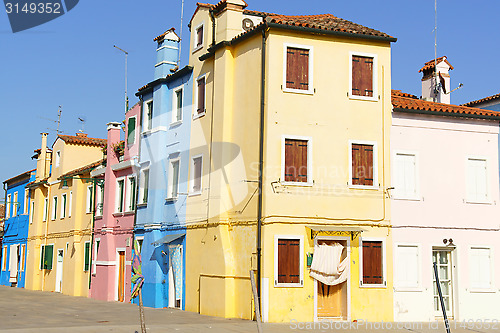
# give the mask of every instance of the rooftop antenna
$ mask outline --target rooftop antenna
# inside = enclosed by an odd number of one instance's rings
[[[179,37],[180,39],[178,51],[178,60],[177,65],[179,68],[181,57],[181,52],[182,40],[183,22],[183,14],[184,4],[184,0],[182,0],[181,5],[181,10],[180,27],[180,35]]]
[[[119,47],[115,45],[113,45],[113,47],[121,51],[125,54],[125,107],[126,105],[125,114],[128,110],[129,106],[129,101],[127,91],[127,62],[128,52]]]
[[[84,130],[85,120],[86,122],[85,117],[81,116],[83,117],[78,117],[78,121],[81,122],[81,126],[82,128],[78,131],[81,133],[85,133]]]
[[[56,131],[56,136],[64,132],[59,129],[60,127],[62,110],[62,106],[59,106],[58,109],[58,113],[57,120],[55,120],[48,118],[39,116],[39,118],[43,119],[48,120],[57,124],[56,129],[51,128],[47,128],[47,129],[52,131]]]
[[[434,45],[434,49],[435,55],[434,61],[435,87],[435,94],[433,98],[433,102],[437,102],[437,97],[439,93],[440,88],[440,82],[438,81],[437,64],[437,0],[435,0],[435,18],[434,37],[435,41]]]

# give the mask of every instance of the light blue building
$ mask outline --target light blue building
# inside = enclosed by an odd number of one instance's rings
[[[6,203],[4,233],[2,248],[2,258],[0,268],[0,285],[11,286],[24,287],[25,283],[26,260],[27,256],[27,242],[29,223],[32,206],[31,208],[30,192],[26,185],[35,179],[35,170],[31,170],[9,179],[3,182],[5,193]]]
[[[185,308],[185,272],[186,230],[185,226],[186,200],[188,189],[189,144],[192,109],[192,67],[187,66],[181,69],[177,67],[179,40],[173,28],[153,40],[157,43],[157,61],[155,68],[154,80],[141,88],[136,95],[140,98],[142,106],[140,146],[140,169],[138,201],[135,228],[135,237],[141,246],[142,268],[144,283],[142,290],[143,302],[145,306],[160,308],[167,307]]]
[[[464,106],[473,107],[489,110],[496,111],[500,111],[500,93],[477,100],[466,103]]]

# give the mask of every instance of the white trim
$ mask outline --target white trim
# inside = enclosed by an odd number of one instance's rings
[[[134,212],[135,208],[135,197],[132,203],[132,199],[133,197],[132,194],[133,192],[136,193],[137,183],[137,179],[136,174],[126,176],[127,180],[125,194],[125,204],[124,211],[125,213],[130,212]],[[135,188],[131,188],[131,179],[134,179],[134,184]]]
[[[393,257],[394,285],[394,291],[403,292],[423,292],[424,290],[422,286],[422,255],[421,244],[417,243],[407,243],[396,242],[394,245]],[[401,245],[401,247],[407,246],[406,247],[417,247],[417,261],[418,277],[417,275],[418,282],[416,287],[402,287],[398,285],[397,272],[398,266],[398,249]]]
[[[141,134],[144,135],[148,133],[148,132],[152,130],[152,120],[154,112],[154,103],[153,98],[152,98],[143,102],[143,107],[141,118],[142,119]],[[148,118],[148,105],[149,103],[153,103],[151,113],[152,113],[151,124]]]
[[[115,193],[115,206],[114,213],[123,213],[125,212],[126,192],[126,187],[127,185],[125,181],[126,176],[124,176],[116,178]],[[120,196],[119,183],[123,181],[123,185],[122,189],[123,193],[123,198],[121,204],[121,211],[119,210],[120,202]]]
[[[351,243],[350,237],[338,236],[316,236],[314,239],[314,245],[317,245],[317,240],[339,240],[346,241],[347,258],[349,266],[349,273],[346,281],[347,283],[346,290],[347,288],[347,317],[346,321],[350,322],[351,314],[351,248],[350,241]],[[317,305],[318,297],[317,299],[318,289],[318,285],[317,280],[313,279],[314,287],[314,292],[313,296],[314,300],[314,322],[319,322],[317,311]]]
[[[71,217],[72,207],[73,192],[71,190],[69,193],[69,204],[68,217]]]
[[[12,198],[11,194],[8,194],[7,196],[5,212],[5,219],[9,219],[11,214],[11,208]]]
[[[197,119],[205,115],[206,114],[207,104],[206,105],[207,99],[207,73],[205,73],[196,78],[194,86],[194,94],[193,113],[193,117],[192,115],[193,120]],[[205,85],[204,86],[205,90],[204,97],[204,111],[199,113],[198,113],[197,109],[198,105],[198,81],[202,79],[206,80],[205,81]]]
[[[167,200],[175,200],[177,199],[179,195],[180,179],[181,165],[181,161],[180,156],[173,158],[169,158],[168,178],[167,189]],[[178,169],[177,190],[177,195],[175,196],[171,195],[173,194],[173,164],[175,163],[178,162]]]
[[[355,100],[378,101],[378,58],[378,54],[366,53],[362,52],[350,51],[349,54],[349,66],[348,64],[349,72],[349,87],[348,94],[349,98]],[[352,95],[352,56],[369,57],[373,58],[373,74],[372,83],[373,97],[361,96],[356,95]]]
[[[360,247],[359,256],[359,288],[387,288],[387,271],[386,248],[386,238],[370,237],[359,237],[359,249]],[[383,278],[382,276],[383,284],[363,284],[363,255],[362,242],[365,241],[373,241],[382,242],[382,270]]]
[[[24,194],[24,203],[23,201],[24,206],[23,209],[24,207],[23,215],[28,215],[29,211],[29,201],[30,197],[29,192],[30,191],[29,189],[25,189]]]
[[[392,198],[398,200],[410,200],[421,201],[420,186],[420,174],[419,170],[420,160],[420,155],[418,151],[401,150],[394,150],[392,156],[393,163],[392,168],[392,179],[395,180],[396,178],[395,173],[397,169],[395,165],[396,161],[396,157],[399,155],[413,155],[415,159],[415,196],[407,195],[398,195],[396,188],[393,193]],[[395,187],[398,185],[394,182],[391,186]]]
[[[138,129],[139,129],[137,115],[135,115],[127,118],[127,125],[126,132],[125,136],[126,136],[125,140],[128,147],[132,146],[132,145],[136,144]],[[133,142],[131,143],[129,143],[129,129],[130,121],[131,119],[135,119],[135,125],[133,133]]]
[[[377,141],[355,140],[349,140],[348,162],[349,177],[348,182],[348,187],[352,189],[372,189],[379,190],[378,167],[378,145]],[[373,147],[373,186],[361,185],[352,185],[352,144],[370,145],[374,146]]]
[[[466,190],[465,197],[465,203],[476,204],[491,204],[493,203],[491,199],[489,182],[490,178],[489,174],[490,170],[490,163],[489,158],[485,156],[475,155],[467,155],[465,158],[465,179],[466,181],[465,186]],[[486,191],[485,195],[487,200],[478,200],[469,197],[468,191],[469,167],[469,160],[478,160],[485,161],[486,167],[485,175],[486,179],[485,189]]]
[[[52,204],[51,215],[51,220],[53,221],[57,219],[57,210],[58,196],[53,196]]]
[[[173,89],[172,94],[172,116],[170,126],[171,127],[179,124],[182,123],[183,118],[184,106],[184,99],[185,95],[184,84],[181,85]],[[181,106],[180,119],[177,119],[176,114],[177,116],[177,93],[180,89],[181,93]]]
[[[96,266],[97,260],[98,248],[97,244],[101,242],[101,238],[99,237],[100,238],[95,238],[93,247],[92,252],[93,252],[92,265],[92,273],[95,277],[96,273]]]
[[[168,45],[164,45],[156,49],[156,51],[159,51],[165,48],[171,49],[178,50],[178,47]]]
[[[60,215],[60,219],[64,219],[66,217],[67,199],[67,193],[62,193],[61,196],[61,205],[60,203],[61,208]]]
[[[148,197],[150,195],[146,195],[146,200],[144,203],[144,197],[147,191],[149,191],[149,166],[145,168],[140,170],[139,178],[139,182],[138,186],[139,190],[138,196],[138,200],[137,204],[140,205],[147,205]],[[148,184],[145,183],[145,179],[144,179],[146,171],[148,174]]]
[[[86,189],[86,209],[85,213],[87,214],[92,213],[92,206],[94,203],[92,199],[93,195],[93,190],[92,185],[88,185]]]
[[[265,277],[264,276],[261,280],[261,298],[262,318],[262,322],[267,323],[269,320],[269,278]]]
[[[490,277],[490,288],[478,288],[472,286],[472,274],[469,274],[469,293],[496,293],[497,291],[494,284],[495,280],[494,249],[492,246],[484,245],[470,245],[468,249],[469,263],[473,263],[472,262],[472,249],[485,249],[489,250]],[[472,272],[470,264],[469,265],[469,272]]]
[[[106,168],[101,165],[102,166],[97,167],[96,169],[92,170],[90,174],[92,178],[94,178],[103,175],[105,172]]]
[[[30,204],[29,219],[29,224],[32,224],[33,223],[35,206],[35,202],[34,200],[30,200]]]
[[[7,266],[8,254],[7,256],[8,249],[6,245],[4,245],[2,249],[2,271],[7,271]]]
[[[44,200],[43,212],[43,216],[42,220],[43,222],[47,221],[48,217],[49,202],[49,198],[47,197],[45,197]]]
[[[314,53],[313,50],[313,46],[307,45],[296,44],[288,43],[283,43],[283,80],[282,82],[283,86],[282,90],[285,92],[297,93],[306,94],[310,94],[310,95],[314,94],[313,77],[313,57]],[[308,70],[308,88],[307,90],[288,88],[286,86],[287,62],[287,47],[309,50],[308,61],[309,59]]]
[[[199,154],[191,157],[191,166],[192,170],[191,171],[191,175],[189,183],[189,195],[193,196],[202,194],[203,188],[203,180],[202,182],[203,176],[203,154]],[[200,185],[200,190],[196,191],[194,191],[193,187],[194,189],[195,171],[194,160],[200,158],[201,158],[201,164]]]
[[[13,198],[12,213],[12,217],[14,217],[18,216],[19,200],[19,191],[15,191],[14,193],[13,191]]]
[[[101,266],[115,266],[117,264],[116,261],[95,261],[95,264]]]
[[[59,150],[57,151],[56,152],[54,156],[55,156],[55,168],[58,168],[60,165],[61,151]]]
[[[197,26],[196,26],[194,30],[193,47],[192,53],[194,53],[199,50],[203,48],[205,43],[205,35],[207,32],[205,28],[204,27],[204,21]],[[197,32],[200,27],[203,27],[202,41],[200,45],[197,45],[197,36],[198,36]]]
[[[281,183],[285,185],[302,186],[313,186],[313,177],[312,164],[313,148],[312,137],[308,136],[283,135],[282,135],[281,142]],[[286,139],[297,140],[303,140],[307,141],[307,182],[295,182],[285,181],[285,145]]]
[[[289,235],[276,234],[274,237],[274,288],[290,287],[295,288],[300,287],[300,288],[304,287],[304,255],[305,257],[304,248],[304,235]],[[299,267],[300,275],[299,279],[300,283],[278,283],[278,239],[299,239],[299,261],[300,259]]]
[[[175,62],[163,60],[164,61],[158,62],[160,63],[155,64],[155,67],[157,67],[164,64],[175,65],[177,65],[177,62]]]

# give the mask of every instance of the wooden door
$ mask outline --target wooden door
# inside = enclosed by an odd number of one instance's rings
[[[119,258],[119,262],[118,283],[118,301],[123,302],[124,300],[124,292],[125,288],[124,284],[125,272],[125,253],[124,251],[120,251],[118,252]]]

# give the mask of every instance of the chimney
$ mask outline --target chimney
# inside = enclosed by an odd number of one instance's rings
[[[107,124],[107,165],[111,165],[115,164],[119,162],[118,157],[115,152],[114,148],[120,141],[121,123],[117,122],[111,122]]]
[[[161,35],[155,38],[154,41],[157,42],[157,61],[155,66],[154,79],[162,78],[172,73],[172,70],[178,69],[178,52],[180,40],[179,36],[175,33],[175,29],[171,28]]]
[[[40,152],[38,156],[37,162],[36,179],[38,181],[44,179],[48,176],[48,171],[50,167],[50,156],[46,156],[50,153],[47,150],[47,137],[48,133],[41,133],[42,138],[41,143],[41,147]]]
[[[449,71],[453,70],[453,66],[447,61],[447,57],[443,56],[434,60],[429,61],[418,71],[423,73],[422,82],[422,99],[441,103],[450,104],[450,78]]]
[[[217,42],[222,41],[229,41],[244,31],[242,27],[243,17],[243,11],[247,6],[247,2],[240,0],[223,0],[216,5],[213,9],[217,19],[216,40]]]

